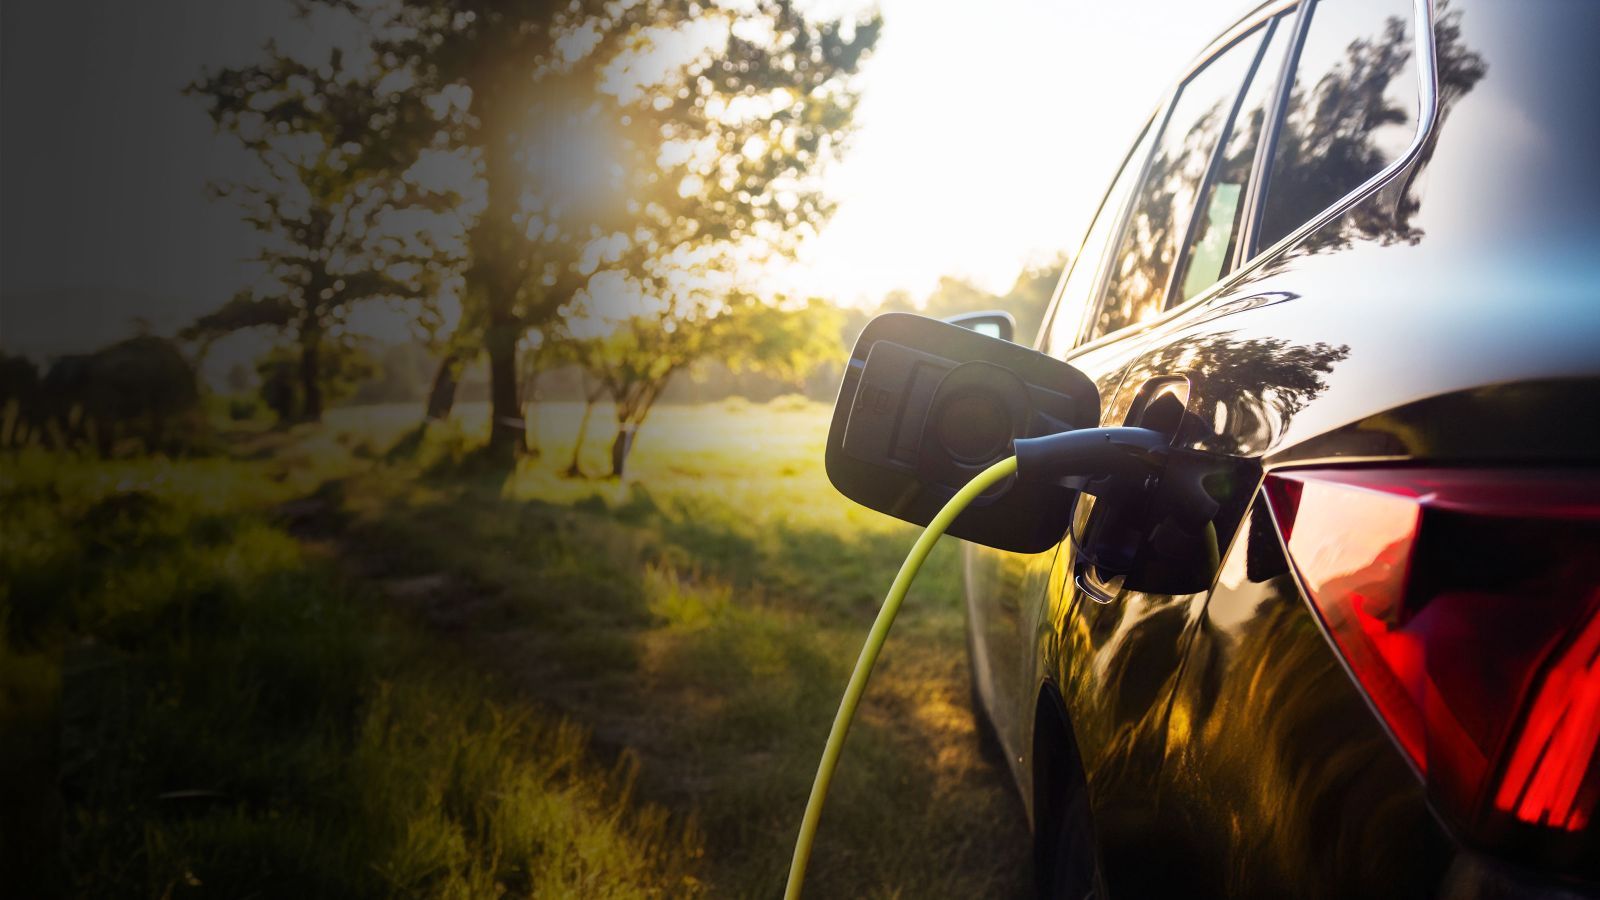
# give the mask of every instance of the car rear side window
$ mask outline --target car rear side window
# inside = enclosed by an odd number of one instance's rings
[[[1255,247],[1268,248],[1334,204],[1403,154],[1415,135],[1420,102],[1414,60],[1414,17],[1412,0],[1320,0],[1303,13],[1311,17],[1300,50],[1282,124],[1277,136]]]
[[[1143,182],[1128,217],[1117,252],[1112,259],[1106,287],[1090,336],[1091,340],[1161,313],[1170,280],[1187,232],[1190,217],[1220,140],[1234,111],[1240,91],[1259,54],[1265,29],[1259,28],[1235,42],[1184,83],[1158,139]]]

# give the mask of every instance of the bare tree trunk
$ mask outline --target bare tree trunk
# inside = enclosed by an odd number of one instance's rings
[[[455,402],[463,354],[459,351],[451,350],[440,362],[430,389],[425,410],[426,418],[431,421],[441,421],[449,417]]]
[[[588,373],[584,371],[581,375],[585,405],[579,424],[571,459],[566,471],[568,477],[582,477],[581,456],[594,407],[606,389],[603,382],[590,386]]]
[[[631,452],[638,429],[642,427],[657,400],[676,370],[671,368],[651,381],[637,381],[632,386],[632,392],[626,385],[619,392],[614,385],[612,391],[615,402],[618,431],[612,445],[612,477],[623,478],[627,458]]]
[[[581,456],[584,447],[586,434],[598,396],[586,393],[586,400],[584,410],[581,417],[570,462],[564,473],[569,477],[582,477]]]
[[[323,402],[321,390],[321,334],[319,329],[314,326],[305,326],[301,333],[300,377],[303,403],[300,416],[301,420],[311,422],[320,422],[323,414]]]
[[[527,454],[534,457],[541,456],[537,424],[538,399],[537,392],[541,372],[540,368],[546,345],[542,342],[529,353],[525,354],[523,362],[523,377],[519,389],[520,408],[525,423],[526,449]]]
[[[526,450],[525,426],[517,394],[516,346],[518,337],[516,325],[509,313],[497,311],[487,332],[485,344],[489,359],[490,377],[491,423],[489,445],[490,455],[497,461],[509,463]]]
[[[485,106],[479,113],[483,168],[487,191],[487,205],[468,238],[473,262],[467,273],[467,287],[485,306],[484,346],[489,360],[490,398],[490,428],[487,453],[495,462],[509,466],[526,448],[525,429],[518,398],[517,346],[523,329],[514,305],[525,275],[526,238],[517,228],[518,199],[525,170],[516,157],[514,140],[515,98],[508,85],[514,81],[503,66],[490,66],[476,72],[470,80],[476,105],[480,97]]]
[[[636,431],[636,426],[630,422],[619,423],[618,430],[611,447],[611,477],[620,479],[624,476],[626,462],[632,448]]]

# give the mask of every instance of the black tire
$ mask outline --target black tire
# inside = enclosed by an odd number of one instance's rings
[[[1079,790],[1070,799],[1064,798],[1067,807],[1054,814],[1055,820],[1046,829],[1043,822],[1036,832],[1035,859],[1038,893],[1041,900],[1098,900],[1106,895],[1100,888],[1098,868],[1095,864],[1092,838],[1088,830],[1088,816],[1086,796]],[[1049,848],[1038,845],[1041,837],[1045,838]]]
[[[1037,895],[1045,900],[1106,900],[1094,834],[1086,780],[1069,727],[1062,716],[1042,699],[1035,728],[1034,753],[1034,811],[1033,858]]]

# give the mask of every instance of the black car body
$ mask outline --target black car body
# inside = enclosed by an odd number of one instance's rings
[[[1070,534],[1051,552],[1027,556],[967,545],[966,580],[975,700],[1019,787],[1034,826],[1045,893],[1120,897],[1591,896],[1600,882],[1600,527],[1600,4],[1587,0],[1325,0],[1262,5],[1215,41],[1161,105],[1126,160],[1063,280],[1035,347],[1087,373],[1100,391],[1100,425],[1145,425],[1221,460],[1216,561],[1203,583],[1152,573],[1096,536],[1152,526],[1083,496]]]

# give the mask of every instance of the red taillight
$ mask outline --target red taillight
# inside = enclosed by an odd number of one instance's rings
[[[1276,473],[1267,477],[1266,492],[1296,571],[1351,672],[1444,808],[1488,830],[1509,822],[1568,832],[1585,830],[1595,816],[1600,793],[1600,479],[1588,473],[1391,469],[1343,469]]]

